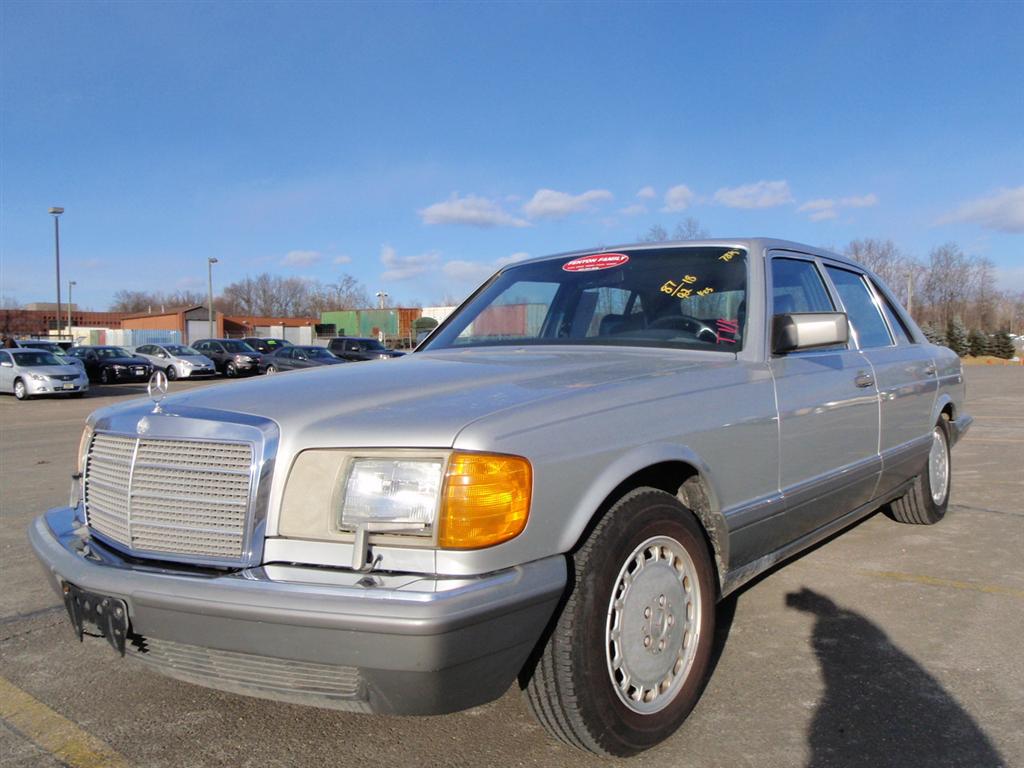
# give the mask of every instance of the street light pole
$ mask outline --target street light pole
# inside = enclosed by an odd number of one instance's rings
[[[72,320],[72,288],[78,283],[69,280],[68,285],[68,294],[67,317],[67,325],[68,335],[71,336]]]
[[[386,292],[378,291],[375,295],[379,302],[379,308],[384,310],[386,299],[390,296]]]
[[[48,211],[54,218],[56,277],[56,293],[57,297],[56,314],[56,325],[58,333],[60,335],[61,309],[61,296],[60,263],[59,228],[59,216],[64,213],[64,207],[50,207]]]
[[[214,338],[214,319],[213,300],[212,277],[212,265],[219,260],[213,256],[208,259],[208,338]]]

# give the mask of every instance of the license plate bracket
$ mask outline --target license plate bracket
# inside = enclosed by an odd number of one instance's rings
[[[76,635],[81,642],[85,634],[97,634],[105,638],[108,642],[121,656],[125,656],[125,647],[130,629],[130,623],[127,605],[123,600],[86,591],[65,581],[62,585],[64,603]]]

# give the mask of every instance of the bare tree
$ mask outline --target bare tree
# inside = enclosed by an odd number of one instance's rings
[[[676,224],[671,236],[671,240],[696,240],[707,239],[710,235],[709,231],[701,225],[695,217],[688,217]],[[646,233],[637,238],[642,242],[664,242],[669,240],[669,232],[659,224],[653,224]]]
[[[673,232],[673,240],[702,240],[710,237],[709,231],[701,225],[699,221],[693,217],[688,217],[677,224]]]

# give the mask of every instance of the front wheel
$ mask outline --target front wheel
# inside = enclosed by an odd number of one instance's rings
[[[169,365],[165,370],[166,375],[168,380],[173,381],[178,378],[178,373],[176,367],[173,365]]]
[[[27,388],[23,380],[19,378],[14,383],[14,394],[17,400],[23,401],[29,399]]]
[[[951,483],[951,457],[948,437],[949,433],[946,419],[941,417],[932,430],[927,466],[914,480],[913,484],[904,496],[890,503],[889,508],[892,517],[900,523],[934,525],[945,516],[948,506]]]
[[[693,514],[671,495],[652,488],[640,488],[626,495],[607,513],[574,557],[575,582],[562,612],[525,686],[527,701],[535,716],[555,738],[573,746],[602,755],[629,756],[654,746],[673,734],[695,705],[703,689],[709,667],[714,633],[715,603],[714,573],[705,538]]]

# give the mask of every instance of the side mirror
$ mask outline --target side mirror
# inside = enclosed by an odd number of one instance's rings
[[[774,315],[772,333],[772,354],[784,354],[795,351],[845,344],[849,341],[849,328],[847,314],[839,312],[828,312],[824,313],[790,313]]]

